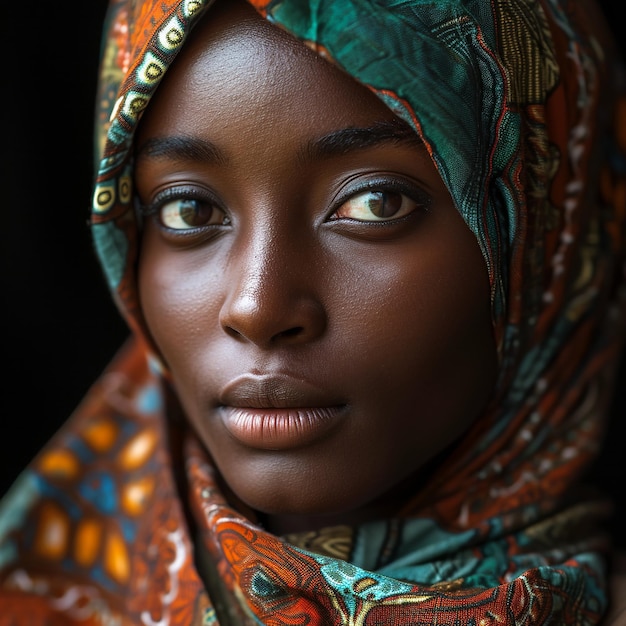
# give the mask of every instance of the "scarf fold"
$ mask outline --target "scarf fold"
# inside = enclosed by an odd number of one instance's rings
[[[372,624],[598,624],[607,606],[606,558],[611,546],[600,528],[610,512],[609,503],[580,487],[581,478],[599,453],[625,328],[626,108],[623,70],[617,51],[594,4],[586,0],[249,0],[259,13],[365,84],[421,136],[464,221],[478,240],[490,277],[493,319],[500,366],[495,398],[461,441],[448,452],[427,485],[416,485],[397,516],[353,527],[338,527],[280,537],[267,533],[253,515],[244,515],[223,497],[216,468],[179,415],[168,372],[157,358],[138,303],[135,275],[139,238],[133,203],[132,139],[141,114],[197,19],[211,19],[211,0],[112,0],[105,23],[96,125],[96,176],[92,220],[94,242],[113,296],[134,334],[64,426],[26,469],[0,505],[0,626],[35,624],[125,625]]]

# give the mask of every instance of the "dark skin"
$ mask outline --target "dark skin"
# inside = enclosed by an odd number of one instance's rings
[[[497,362],[490,312],[490,289],[485,263],[475,238],[458,213],[443,182],[420,139],[370,91],[262,18],[244,1],[217,3],[197,28],[165,78],[141,122],[137,140],[136,189],[146,214],[139,267],[140,299],[149,329],[170,371],[185,414],[216,463],[234,502],[258,512],[271,532],[282,533],[366,520],[392,511],[398,494],[414,493],[419,488],[420,470],[460,437],[485,408],[493,391]]]

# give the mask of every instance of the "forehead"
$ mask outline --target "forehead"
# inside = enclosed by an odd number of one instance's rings
[[[258,134],[260,128],[279,130],[283,141],[291,134],[322,134],[338,127],[371,125],[372,121],[397,119],[387,106],[370,90],[291,36],[262,18],[246,2],[229,5],[227,12],[220,3],[207,12],[190,36],[189,40],[169,70],[148,108],[140,126],[140,135],[168,132],[184,134],[209,132],[214,139],[236,126],[238,133]]]

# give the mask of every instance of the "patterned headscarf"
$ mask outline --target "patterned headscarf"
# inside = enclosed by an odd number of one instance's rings
[[[133,207],[133,135],[144,109],[197,19],[211,19],[210,0],[112,0],[106,21],[98,102],[96,179],[92,218],[94,242],[112,293],[134,334],[64,427],[19,478],[0,509],[0,624],[63,624],[133,625],[250,624],[597,624],[606,609],[606,539],[599,529],[608,504],[580,490],[579,482],[600,448],[624,328],[624,268],[626,201],[626,107],[619,97],[624,84],[617,53],[594,4],[583,0],[250,0],[259,13],[365,84],[421,136],[462,217],[479,242],[490,278],[493,318],[500,368],[494,399],[462,440],[440,463],[429,484],[416,486],[399,514],[390,519],[281,537],[274,536],[233,508],[219,491],[216,470],[177,410],[167,375],[153,349],[138,302],[135,271],[140,240]]]

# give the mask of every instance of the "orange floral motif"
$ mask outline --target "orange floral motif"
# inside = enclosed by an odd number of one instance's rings
[[[67,478],[72,478],[78,475],[80,464],[74,453],[66,449],[61,448],[44,453],[40,458],[38,464],[41,472],[45,475]]]
[[[79,521],[75,530],[74,543],[74,558],[79,565],[83,567],[88,567],[94,564],[100,552],[103,532],[101,522],[93,518],[84,518]]]
[[[110,449],[115,442],[118,434],[118,427],[110,418],[99,418],[87,423],[84,430],[81,434],[90,447],[97,452],[103,452]]]
[[[138,468],[145,463],[153,451],[157,441],[157,434],[150,430],[144,430],[133,437],[125,446],[119,455],[119,462],[122,469],[127,470],[133,470]]]
[[[128,553],[123,538],[115,531],[110,531],[107,536],[105,542],[104,563],[105,569],[110,576],[119,583],[123,584],[128,581],[130,574],[130,565]]]
[[[41,557],[47,559],[58,560],[65,556],[69,540],[70,528],[68,515],[61,507],[52,502],[46,502],[40,507],[39,520],[35,542],[35,552]]]
[[[142,513],[149,502],[155,487],[154,480],[152,476],[147,476],[128,483],[123,486],[121,492],[121,504],[124,511],[129,515],[136,516]]]

